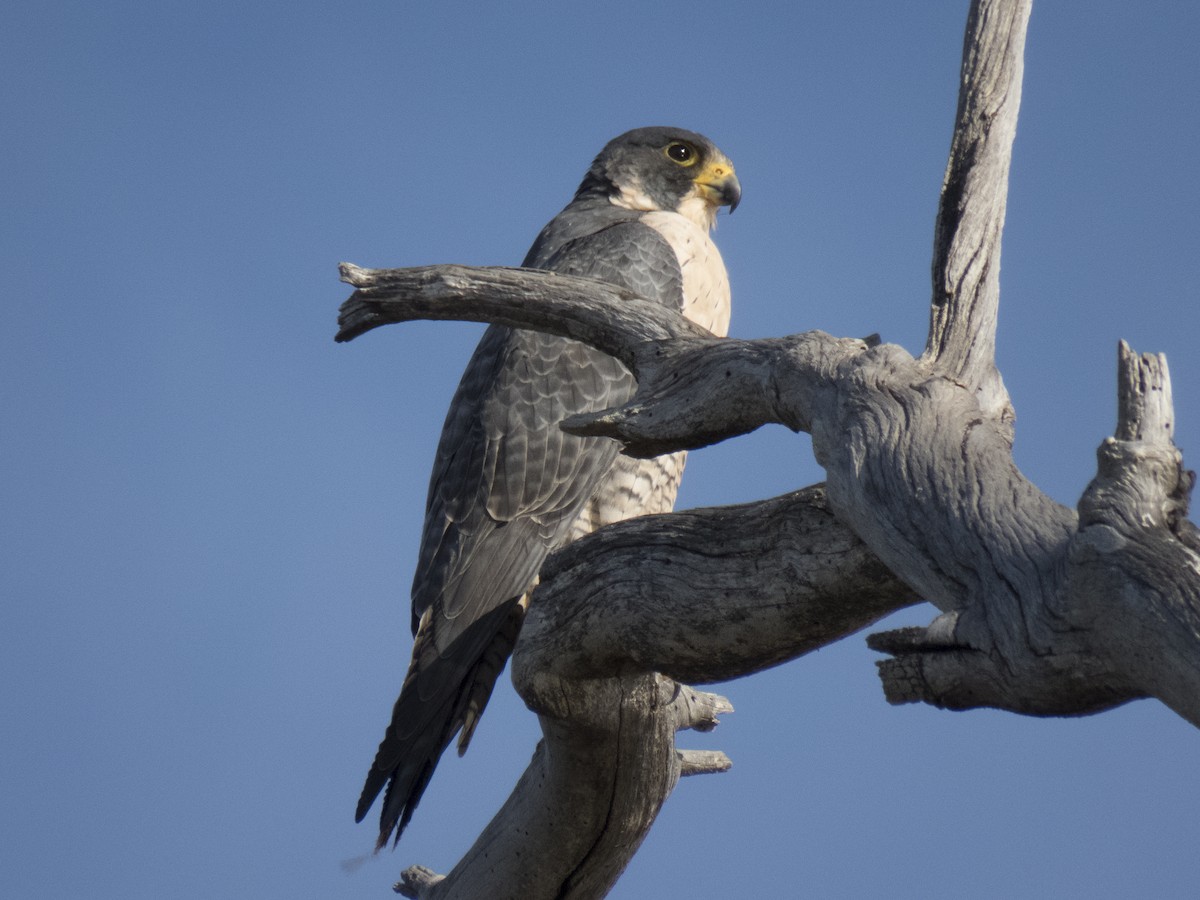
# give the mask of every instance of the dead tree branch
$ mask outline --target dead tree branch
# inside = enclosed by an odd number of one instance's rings
[[[727,766],[721,754],[682,756],[674,747],[678,728],[711,729],[729,702],[686,686],[755,672],[841,637],[920,597],[942,611],[929,627],[874,635],[870,645],[892,655],[879,666],[887,699],[961,709],[986,705],[1037,716],[1094,713],[1137,697],[1154,696],[1200,726],[1200,538],[1186,516],[1193,479],[1171,439],[1173,413],[1165,360],[1121,350],[1117,433],[1099,448],[1099,472],[1073,511],[1049,500],[1013,465],[1011,407],[994,363],[1000,246],[1030,0],[975,0],[965,39],[958,118],[937,221],[929,341],[920,359],[896,347],[812,332],[756,342],[713,338],[664,309],[605,284],[535,271],[454,267],[375,271],[343,266],[343,277],[358,288],[342,308],[340,341],[383,324],[421,318],[483,320],[570,336],[621,358],[638,376],[639,393],[623,407],[566,423],[575,433],[618,437],[635,456],[699,447],[774,422],[810,432],[827,484],[762,503],[629,521],[598,532],[555,555],[545,568],[513,659],[513,679],[526,703],[539,714],[545,738],[512,796],[457,867],[444,880],[418,868],[407,872],[405,893],[422,897],[602,897],[624,868],[680,775]]]

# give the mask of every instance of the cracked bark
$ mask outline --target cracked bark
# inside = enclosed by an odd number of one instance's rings
[[[1053,502],[1023,477],[1012,462],[1013,413],[994,360],[1000,248],[1029,0],[975,0],[968,17],[957,120],[936,226],[929,341],[919,359],[894,346],[813,332],[757,341],[712,338],[670,312],[601,283],[533,271],[445,266],[408,270],[342,269],[355,292],[342,308],[340,341],[382,325],[422,318],[492,321],[572,336],[620,357],[639,377],[639,393],[623,407],[565,423],[575,433],[615,436],[634,456],[696,448],[775,422],[810,432],[827,484],[759,503],[632,520],[599,531],[549,559],[513,658],[513,683],[542,724],[544,739],[510,798],[462,861],[444,878],[414,866],[399,889],[413,897],[600,897],[615,882],[681,774],[722,770],[729,762],[718,752],[676,751],[673,734],[681,728],[711,729],[729,702],[686,686],[750,674],[836,640],[919,598],[941,610],[930,626],[872,635],[869,645],[891,656],[879,664],[885,694],[892,703],[923,702],[954,709],[989,706],[1032,715],[1082,715],[1151,695],[1200,726],[1200,537],[1186,515],[1193,480],[1173,443],[1170,383],[1164,358],[1119,348],[1118,427],[1098,450],[1098,472],[1074,511]]]

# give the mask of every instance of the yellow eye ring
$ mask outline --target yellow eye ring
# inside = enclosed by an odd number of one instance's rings
[[[668,158],[677,164],[686,167],[691,166],[695,164],[699,156],[695,149],[689,144],[679,141],[673,141],[664,148],[663,152]]]

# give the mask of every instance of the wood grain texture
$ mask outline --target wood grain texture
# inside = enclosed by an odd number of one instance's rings
[[[1193,481],[1171,439],[1174,414],[1165,359],[1119,348],[1118,425],[1098,450],[1098,472],[1073,510],[1051,501],[1014,466],[1011,453],[1013,417],[994,359],[1000,240],[1020,89],[1028,0],[975,0],[968,18],[957,123],[937,222],[929,342],[919,359],[898,347],[814,332],[758,341],[713,338],[664,310],[624,296],[614,305],[610,286],[540,273],[442,266],[424,270],[346,271],[359,289],[343,309],[341,340],[387,322],[423,318],[477,318],[576,337],[619,357],[638,376],[638,393],[623,407],[568,422],[571,431],[617,437],[633,456],[695,448],[774,422],[810,432],[827,484],[758,503],[620,522],[572,545],[548,560],[513,658],[513,682],[542,723],[544,738],[514,793],[465,857],[445,879],[410,869],[408,897],[601,898],[620,875],[681,773],[719,771],[726,763],[717,750],[690,760],[673,745],[679,728],[711,729],[729,702],[686,686],[750,674],[843,637],[898,608],[925,598],[941,610],[930,626],[872,635],[887,699],[958,709],[988,706],[1034,715],[1083,715],[1151,695],[1200,727],[1200,535],[1186,517]]]

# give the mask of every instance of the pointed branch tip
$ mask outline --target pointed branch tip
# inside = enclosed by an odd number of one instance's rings
[[[680,773],[681,777],[703,774],[714,774],[728,771],[732,766],[732,761],[726,754],[720,751],[690,750],[676,750],[680,763]]]
[[[412,900],[419,900],[428,896],[433,887],[446,877],[436,873],[424,866],[414,865],[403,871],[401,875],[401,881],[396,883],[393,887],[394,892]]]
[[[369,274],[370,270],[358,266],[352,263],[346,262],[341,262],[338,266],[340,281],[359,287],[369,283],[370,279]]]

